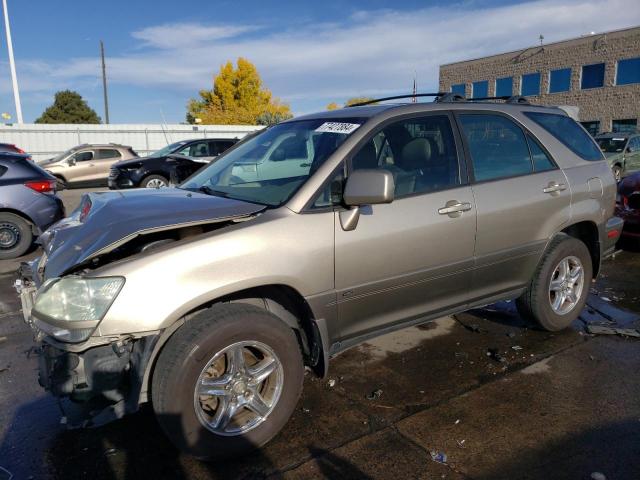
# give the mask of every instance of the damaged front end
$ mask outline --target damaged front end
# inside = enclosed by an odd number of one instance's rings
[[[180,241],[253,218],[264,208],[258,205],[174,189],[151,191],[111,192],[91,194],[84,197],[78,209],[42,235],[43,256],[21,266],[15,286],[21,298],[24,319],[33,331],[39,356],[39,384],[61,400],[68,424],[72,427],[98,426],[136,411],[147,399],[145,380],[150,360],[162,331],[141,327],[131,331],[118,331],[119,318],[110,318],[109,335],[101,331],[102,321],[126,284],[125,276],[101,275],[101,267],[139,255],[159,254],[162,249],[169,249]]]

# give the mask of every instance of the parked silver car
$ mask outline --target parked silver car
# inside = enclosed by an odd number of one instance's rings
[[[265,444],[284,426],[299,400],[305,368],[326,376],[329,358],[374,336],[500,300],[516,299],[521,314],[551,332],[569,326],[583,308],[592,278],[598,273],[601,259],[612,252],[623,223],[613,215],[616,191],[613,174],[596,143],[584,129],[559,109],[523,105],[439,100],[434,103],[356,107],[304,116],[273,126],[240,143],[177,188],[87,194],[76,212],[44,235],[44,256],[23,266],[19,283],[26,318],[41,345],[40,383],[55,395],[92,403],[94,424],[135,411],[141,403],[151,402],[163,428],[178,447],[202,459],[240,453]]]

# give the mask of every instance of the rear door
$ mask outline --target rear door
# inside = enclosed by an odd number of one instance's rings
[[[476,261],[472,285],[473,298],[477,299],[505,293],[523,286],[529,281],[550,236],[561,229],[570,217],[570,192],[566,177],[540,143],[511,117],[499,113],[469,112],[456,114],[470,164],[473,194],[477,205],[477,228],[475,250]]]
[[[346,339],[364,335],[465,304],[470,289],[476,224],[474,200],[464,167],[458,156],[459,150],[450,117],[445,113],[423,115],[389,123],[366,140],[351,159],[351,170],[377,168],[391,171],[395,180],[395,198],[393,203],[363,207],[355,230],[346,231],[341,227],[340,212],[335,212],[335,278],[341,334]]]
[[[95,157],[93,162],[95,167],[93,170],[93,176],[92,180],[106,179],[108,177],[111,165],[122,158],[122,156],[119,150],[112,148],[100,148],[95,150]]]

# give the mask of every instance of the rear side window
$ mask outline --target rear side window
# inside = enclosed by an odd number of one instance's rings
[[[522,129],[512,121],[500,115],[482,114],[461,114],[459,118],[472,160],[475,181],[485,181],[533,173],[533,168],[529,148]]]
[[[598,161],[604,159],[603,155],[592,137],[571,118],[567,116],[563,115],[535,112],[526,112],[524,114],[542,127],[562,143],[574,153],[583,159],[589,161]]]
[[[96,153],[96,158],[99,159],[104,159],[117,158],[121,157],[121,155],[119,151],[115,149],[99,149]]]

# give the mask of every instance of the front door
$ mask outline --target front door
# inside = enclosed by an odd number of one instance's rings
[[[442,311],[456,305],[465,304],[470,286],[476,223],[474,199],[459,158],[450,118],[447,114],[435,114],[394,122],[383,127],[367,140],[350,160],[350,169],[380,168],[391,170],[395,181],[395,200],[389,204],[362,207],[358,224],[354,230],[346,231],[341,227],[339,211],[335,213],[335,278],[341,335],[345,340]]]
[[[95,174],[96,168],[94,160],[94,152],[89,150],[78,152],[71,156],[68,161],[69,163],[69,170],[67,176],[67,180],[71,182],[84,182],[95,178]]]
[[[567,179],[540,143],[511,119],[503,115],[490,113],[464,113],[457,116],[472,164],[473,192],[477,207],[477,228],[475,254],[476,260],[472,289],[474,298],[484,299],[523,287],[531,279],[540,257],[550,237],[560,230],[570,217],[570,191]]]

